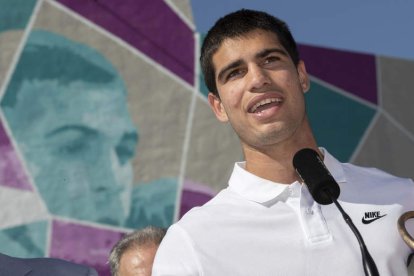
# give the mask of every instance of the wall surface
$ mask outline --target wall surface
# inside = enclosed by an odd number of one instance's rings
[[[198,28],[193,14],[202,7],[201,1],[173,0],[78,1],[74,0],[0,0],[0,251],[14,256],[27,257],[52,256],[94,266],[102,275],[109,275],[107,260],[110,249],[124,233],[150,225],[167,227],[191,208],[204,203],[226,186],[234,162],[243,159],[238,140],[230,126],[218,123],[208,106],[205,87],[199,72],[198,59],[199,45],[205,31]],[[410,157],[414,155],[414,134],[413,111],[410,107],[414,95],[410,83],[414,70],[414,61],[363,52],[341,50],[300,43],[300,52],[311,78],[311,89],[306,96],[308,113],[318,141],[341,161],[378,167],[400,176],[414,178]]]

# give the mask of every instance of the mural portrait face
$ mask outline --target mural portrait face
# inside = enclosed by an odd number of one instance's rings
[[[123,225],[129,214],[133,174],[130,160],[133,156],[138,139],[138,133],[132,122],[127,109],[126,91],[122,80],[111,64],[99,53],[87,46],[46,31],[35,31],[31,33],[1,104],[13,135],[26,160],[29,171],[50,212],[55,215],[116,225]]]

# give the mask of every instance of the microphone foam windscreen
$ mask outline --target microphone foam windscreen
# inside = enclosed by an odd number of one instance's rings
[[[303,181],[307,186],[309,191],[313,197],[315,201],[323,205],[330,204],[333,202],[331,198],[330,193],[336,200],[339,196],[340,192],[339,186],[326,167],[316,151],[312,149],[306,148],[298,151],[295,155],[293,159],[293,165],[299,175]]]

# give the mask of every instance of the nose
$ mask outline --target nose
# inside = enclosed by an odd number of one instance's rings
[[[270,84],[270,78],[266,70],[257,65],[253,65],[251,66],[250,66],[248,74],[249,74],[249,90],[253,92],[259,90],[263,87],[269,84]]]
[[[135,149],[137,145],[138,141],[138,133],[136,132],[127,132],[129,133],[124,133],[124,134],[115,149],[116,153],[121,165],[123,165],[129,161],[135,154]]]

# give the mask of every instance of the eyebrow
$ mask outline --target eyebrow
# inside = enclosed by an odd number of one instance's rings
[[[278,53],[284,56],[288,56],[287,52],[285,50],[278,48],[271,48],[269,49],[265,49],[259,52],[255,55],[255,58],[258,59],[262,58],[272,53]],[[234,68],[236,68],[244,63],[242,59],[239,59],[233,62],[232,62],[223,68],[219,73],[217,78],[221,81],[223,78],[225,73],[230,70]]]
[[[284,56],[288,56],[287,52],[283,49],[277,48],[271,48],[269,49],[265,49],[261,51],[254,56],[257,58],[262,58],[272,53],[278,53]]]
[[[229,71],[234,68],[236,68],[243,64],[244,63],[243,60],[239,59],[231,63],[226,66],[219,72],[218,76],[218,80],[220,80],[220,81],[224,78],[224,74],[228,71]]]
[[[64,133],[67,131],[76,131],[80,133],[80,134],[93,135],[97,135],[98,133],[98,131],[94,129],[85,126],[77,125],[66,125],[57,128],[45,134],[44,138],[49,138],[54,136],[59,135],[62,133]]]

